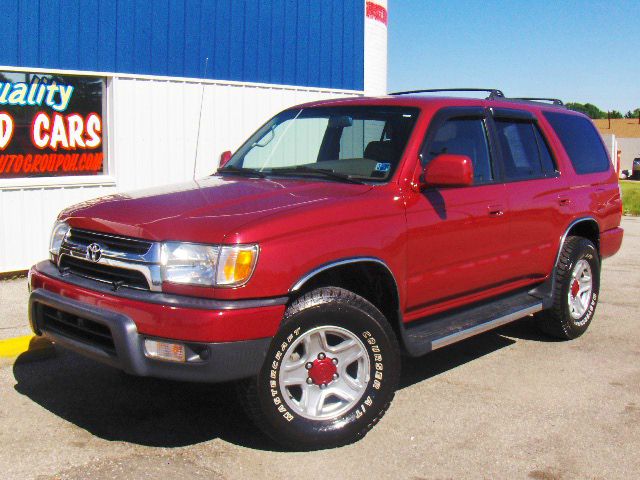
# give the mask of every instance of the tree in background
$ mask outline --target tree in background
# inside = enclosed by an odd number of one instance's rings
[[[625,115],[625,118],[636,118],[640,117],[640,108],[636,108],[635,110],[631,111],[632,110],[628,111]]]
[[[566,104],[569,109],[580,112],[588,116],[593,119],[598,119],[607,118],[607,113],[602,110],[596,106],[590,103],[586,103],[584,104],[576,102],[570,102]]]
[[[603,119],[610,118],[614,119],[629,118],[638,118],[640,115],[640,107],[632,111],[628,111],[624,116],[620,111],[614,110],[607,112],[592,104],[588,103],[569,102],[566,105],[569,109],[583,113],[593,119]]]

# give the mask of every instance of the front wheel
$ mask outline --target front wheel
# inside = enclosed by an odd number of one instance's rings
[[[399,348],[392,329],[381,312],[365,299],[349,291],[333,287],[325,287],[310,292],[295,301],[288,309],[279,332],[272,341],[263,367],[257,378],[245,382],[244,387],[249,412],[261,429],[281,444],[293,449],[309,449],[326,448],[346,444],[361,438],[380,420],[391,402],[398,382],[400,361]]]

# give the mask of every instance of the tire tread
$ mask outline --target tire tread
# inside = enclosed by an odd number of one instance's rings
[[[552,337],[563,340],[569,340],[576,337],[571,325],[570,321],[565,312],[566,307],[563,292],[566,280],[570,279],[573,259],[576,251],[585,246],[593,246],[592,242],[583,237],[577,236],[569,236],[566,240],[561,251],[556,268],[556,277],[552,294],[553,304],[548,310],[541,312],[538,316],[538,324],[540,329],[546,334]]]

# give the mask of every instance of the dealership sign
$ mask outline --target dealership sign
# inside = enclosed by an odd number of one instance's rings
[[[73,175],[94,175],[104,173],[102,109],[104,82],[101,78],[8,72],[0,72],[0,178]]]

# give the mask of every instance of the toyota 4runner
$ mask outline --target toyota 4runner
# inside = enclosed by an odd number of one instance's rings
[[[583,334],[593,319],[599,295],[601,261],[617,252],[622,242],[621,197],[616,174],[597,131],[587,116],[565,109],[558,100],[507,99],[500,91],[490,89],[487,99],[433,97],[414,91],[382,97],[316,102],[287,109],[267,122],[232,155],[223,155],[218,172],[210,177],[170,187],[109,196],[70,207],[61,213],[51,235],[49,258],[30,269],[30,321],[34,332],[81,354],[136,375],[205,382],[235,381],[250,414],[267,434],[291,448],[321,448],[349,443],[363,436],[385,414],[398,384],[402,353],[415,357],[532,314],[546,334],[571,340]]]

